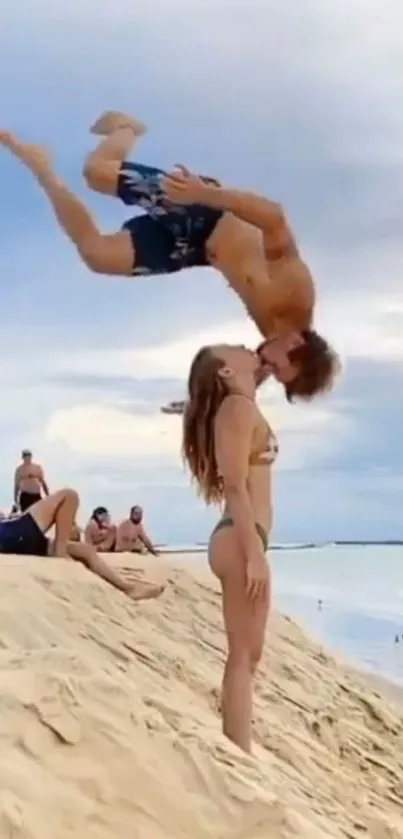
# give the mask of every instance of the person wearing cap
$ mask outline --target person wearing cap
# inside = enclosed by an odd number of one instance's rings
[[[21,454],[22,462],[17,466],[14,476],[14,505],[18,505],[21,512],[24,512],[42,498],[42,493],[47,497],[49,494],[49,489],[45,479],[43,467],[39,464],[34,462],[32,453],[30,449],[24,448]]]
[[[138,505],[134,505],[130,510],[128,518],[121,522],[117,529],[116,548],[116,552],[128,552],[139,553],[148,552],[156,556],[158,552],[146,532],[143,525],[143,508]]]
[[[111,521],[111,517],[108,509],[104,506],[98,506],[93,511],[85,529],[84,536],[85,543],[94,546],[98,552],[106,553],[109,552],[114,552],[116,548],[116,534],[117,530],[115,525]]]

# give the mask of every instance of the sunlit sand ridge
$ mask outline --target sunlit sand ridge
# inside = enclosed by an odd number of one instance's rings
[[[0,839],[259,839],[272,839],[370,836],[376,839],[403,838],[403,720],[398,707],[375,695],[368,684],[349,674],[287,619],[276,615],[271,622],[268,644],[256,687],[255,753],[252,759],[242,755],[221,735],[217,702],[224,657],[220,599],[209,576],[187,570],[172,556],[168,564],[145,560],[147,575],[171,580],[162,599],[136,605],[73,563],[4,557],[0,561]]]

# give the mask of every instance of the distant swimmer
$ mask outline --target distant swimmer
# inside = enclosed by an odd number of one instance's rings
[[[184,418],[183,453],[198,491],[207,504],[216,504],[224,509],[211,535],[209,545],[209,565],[221,584],[223,600],[222,606],[227,642],[227,657],[223,675],[221,704],[224,734],[246,752],[251,750],[252,728],[252,690],[253,680],[262,654],[271,595],[270,570],[266,555],[272,521],[271,468],[278,451],[277,440],[272,430],[260,412],[255,401],[256,389],[264,374],[258,355],[244,347],[224,345],[204,347],[196,355],[190,369]]]
[[[145,125],[129,116],[111,111],[103,114],[91,128],[92,133],[105,138],[85,160],[83,174],[89,187],[98,192],[119,198],[124,204],[145,210],[144,214],[129,219],[120,231],[112,234],[102,234],[85,206],[64,184],[54,172],[50,158],[42,147],[25,143],[6,131],[0,132],[0,143],[17,157],[33,174],[49,200],[59,225],[75,246],[87,268],[99,274],[125,276],[145,276],[170,273],[196,266],[212,266],[219,270],[242,301],[264,337],[300,335],[300,346],[293,349],[297,370],[289,371],[285,380],[284,373],[273,367],[273,374],[285,386],[287,398],[299,397],[307,400],[331,388],[338,369],[337,357],[327,342],[312,328],[315,293],[311,273],[303,261],[283,210],[278,203],[248,192],[224,188],[213,178],[192,175],[185,167],[176,167],[169,175],[161,169],[127,161],[132,145],[145,133]]]
[[[159,597],[165,586],[140,580],[131,573],[121,573],[118,569],[113,568],[100,557],[92,546],[71,540],[71,536],[79,503],[79,496],[75,490],[66,487],[35,503],[23,514],[12,519],[0,521],[0,554],[8,554],[42,556],[51,556],[63,558],[71,558],[82,563],[91,571],[134,600],[148,599]],[[55,541],[50,540],[46,535],[52,527],[56,529]]]

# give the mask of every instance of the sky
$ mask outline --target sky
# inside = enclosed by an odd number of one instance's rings
[[[283,541],[403,537],[403,457],[401,412],[403,383],[403,54],[401,48],[403,13],[399,0],[337,0],[283,0],[169,0],[116,0],[111,4],[82,0],[56,5],[53,0],[14,0],[2,13],[0,53],[3,126],[50,148],[58,173],[83,198],[105,232],[117,230],[128,215],[118,201],[87,191],[80,175],[83,157],[94,145],[88,126],[107,107],[131,112],[149,127],[134,156],[141,161],[167,168],[178,161],[215,176],[228,185],[257,191],[282,202],[317,285],[316,325],[342,354],[343,374],[332,394],[307,406],[288,406],[276,384],[265,385],[260,396],[261,406],[279,438],[280,452],[274,475],[274,539]],[[0,332],[0,507],[7,509],[12,502],[12,477],[22,447],[29,446],[45,468],[50,488],[71,485],[80,491],[82,523],[94,505],[105,504],[118,519],[135,503],[144,505],[146,526],[157,541],[183,542],[206,539],[217,514],[198,501],[180,459],[181,420],[160,414],[159,405],[183,395],[190,361],[201,344],[229,341],[255,344],[259,337],[236,298],[213,269],[195,269],[166,277],[119,279],[91,275],[57,227],[44,197],[25,170],[0,149],[0,261],[2,324]]]

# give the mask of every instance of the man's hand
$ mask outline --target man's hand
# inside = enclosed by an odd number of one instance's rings
[[[184,165],[177,164],[172,172],[162,179],[162,188],[167,198],[174,203],[183,204],[181,205],[205,203],[208,193],[215,187],[210,186],[200,177],[191,173]]]

